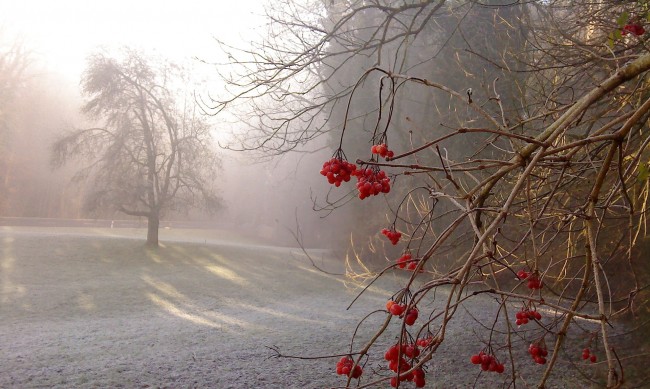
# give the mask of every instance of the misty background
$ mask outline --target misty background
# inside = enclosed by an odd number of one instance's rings
[[[453,91],[473,90],[475,100],[498,94],[504,115],[504,121],[517,124],[545,110],[544,101],[530,101],[529,91],[548,82],[515,70],[532,55],[526,48],[526,26],[514,23],[535,15],[535,7],[497,7],[510,2],[490,1],[495,7],[469,7],[461,13],[443,12],[431,23],[424,23],[420,32],[407,40],[395,39],[373,46],[373,32],[385,15],[373,8],[357,13],[342,26],[335,23],[349,10],[346,1],[313,1],[314,8],[290,8],[290,3],[246,0],[227,4],[212,1],[128,3],[124,1],[95,5],[71,1],[54,4],[40,1],[8,2],[0,4],[0,40],[3,53],[16,53],[18,63],[14,72],[2,70],[3,81],[0,150],[0,217],[82,218],[123,219],[125,215],[104,210],[89,212],[84,206],[85,183],[69,181],[78,167],[71,163],[54,172],[49,165],[51,143],[63,131],[93,125],[78,111],[84,101],[78,85],[88,56],[98,50],[118,50],[127,47],[181,64],[189,70],[193,94],[208,113],[223,165],[214,182],[222,199],[222,208],[213,216],[198,211],[165,214],[162,223],[191,221],[199,225],[233,229],[283,245],[296,244],[293,234],[300,230],[304,245],[346,251],[352,242],[357,249],[382,254],[379,230],[392,222],[392,213],[410,188],[426,187],[426,179],[397,174],[390,195],[374,201],[357,201],[352,184],[334,190],[318,172],[336,149],[345,125],[344,151],[350,161],[368,157],[376,128],[386,126],[390,148],[403,151],[457,127],[481,127],[486,120],[443,92],[416,85],[399,85],[391,119],[378,118],[379,73],[369,74],[351,94],[352,88],[368,69],[378,65],[424,79],[441,81]],[[264,81],[265,60],[274,59],[274,46],[308,50],[334,25],[339,27],[338,35],[321,48],[323,56],[288,77],[266,96],[243,95],[218,109],[220,102],[238,95],[240,82]],[[483,134],[465,134],[438,143],[441,149],[458,155],[490,138]],[[503,138],[490,143],[476,155],[487,160],[500,155]],[[434,205],[425,189],[416,192],[424,210]],[[421,165],[437,165],[435,152],[418,156]],[[559,96],[573,96],[571,88],[584,88],[584,80],[576,79]],[[459,34],[449,34],[465,21]],[[401,27],[395,27],[387,31],[399,35]],[[405,208],[417,213],[415,204]],[[434,224],[445,225],[444,216]],[[498,57],[498,63],[484,60]],[[436,208],[444,214],[443,203]],[[293,22],[304,22],[299,29]],[[277,65],[288,58],[277,58]],[[268,136],[276,131],[283,136]]]
[[[198,211],[166,214],[162,226],[189,221],[201,226],[233,229],[283,245],[294,245],[297,233],[305,246],[347,250],[352,242],[358,251],[370,247],[371,256],[382,251],[371,247],[385,244],[378,236],[378,226],[390,224],[391,216],[385,211],[386,201],[356,201],[353,184],[335,191],[319,173],[323,162],[330,159],[341,138],[350,89],[367,69],[378,64],[434,80],[443,78],[448,86],[460,91],[472,86],[478,93],[488,93],[495,76],[508,80],[501,91],[507,113],[519,118],[518,110],[507,105],[518,100],[516,82],[494,65],[480,61],[461,48],[468,44],[483,54],[517,49],[523,39],[510,31],[508,25],[493,24],[494,16],[515,19],[520,8],[471,8],[465,16],[473,21],[461,37],[445,38],[458,22],[456,14],[442,15],[435,24],[428,24],[406,47],[398,41],[384,44],[379,50],[365,48],[364,55],[351,55],[346,42],[335,40],[327,45],[321,65],[307,65],[304,90],[308,90],[277,101],[243,99],[219,112],[211,103],[237,95],[236,83],[257,71],[246,67],[247,60],[263,59],[267,48],[286,43],[299,48],[317,38],[305,33],[304,40],[291,41],[292,17],[327,29],[348,10],[345,2],[315,2],[319,7],[297,11],[274,2],[248,0],[227,4],[212,1],[172,2],[115,2],[91,5],[77,0],[54,3],[38,1],[6,2],[0,5],[0,43],[3,53],[17,52],[16,74],[3,70],[3,101],[0,170],[0,216],[78,219],[130,219],[124,214],[103,210],[88,211],[84,205],[87,182],[70,182],[79,165],[71,163],[55,171],[49,165],[51,143],[64,131],[93,125],[79,111],[84,101],[79,85],[89,55],[100,50],[117,52],[125,47],[174,62],[190,70],[192,91],[209,114],[213,138],[219,145],[223,168],[214,180],[223,202],[220,211],[210,216]],[[444,94],[415,86],[401,86],[391,122],[390,148],[400,150],[423,141],[441,131],[440,122],[480,125],[477,115],[453,102]],[[377,118],[378,75],[372,74],[358,88],[353,98],[345,136],[345,151],[351,161],[367,156]],[[357,14],[342,30],[359,41],[371,39],[371,28],[382,16],[377,9]],[[394,209],[405,188],[419,185],[416,177],[398,177],[388,206]],[[460,149],[480,138],[469,135],[439,143],[444,149]],[[283,115],[293,115],[305,108],[305,114],[287,124],[287,135],[269,139],[266,132],[283,131]],[[391,58],[400,58],[393,64],[382,63]],[[287,88],[302,88],[288,81]],[[344,205],[355,200],[354,208]],[[324,109],[311,110],[323,103]],[[407,179],[409,185],[396,185]],[[436,161],[420,160],[424,165]],[[492,46],[498,36],[500,45]],[[270,23],[268,16],[280,22]],[[248,152],[232,151],[243,148]]]
[[[80,81],[89,55],[98,50],[118,50],[127,46],[189,67],[197,96],[220,92],[224,87],[209,62],[223,59],[215,38],[236,45],[245,44],[263,31],[263,1],[238,1],[225,7],[218,2],[196,1],[182,4],[175,2],[115,2],[92,5],[82,1],[46,2],[40,1],[4,2],[0,3],[0,51],[3,55],[0,96],[2,109],[0,113],[0,209],[0,218],[134,219],[118,212],[87,210],[84,206],[85,182],[71,182],[72,175],[80,167],[72,163],[54,171],[50,165],[51,143],[64,131],[93,125],[79,110],[84,101],[80,91]],[[218,151],[223,165],[218,177],[213,177],[223,202],[221,209],[212,217],[198,212],[166,214],[162,224],[174,226],[174,221],[195,222],[196,226],[227,228],[267,239],[281,245],[296,244],[293,234],[298,216],[305,244],[313,246],[327,245],[335,225],[313,211],[312,193],[329,190],[318,173],[323,162],[332,152],[315,143],[301,153],[287,154],[275,159],[259,159],[263,155],[227,150],[228,145],[237,148],[238,143],[233,135],[246,136],[246,130],[236,118],[223,115],[210,119],[213,138],[221,146]]]

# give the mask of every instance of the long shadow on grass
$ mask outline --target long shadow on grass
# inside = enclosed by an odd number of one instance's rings
[[[229,245],[208,245],[197,243],[168,243],[157,249],[146,248],[140,240],[112,237],[45,234],[0,236],[3,244],[0,252],[1,280],[0,309],[16,320],[59,320],[66,321],[123,317],[144,317],[154,314],[178,319],[196,325],[232,331],[267,329],[271,327],[288,329],[298,326],[320,325],[334,328],[350,314],[344,310],[357,291],[347,288],[345,279],[314,271],[303,258],[296,257],[298,250],[263,246]],[[381,307],[389,293],[379,290],[368,294]]]
[[[147,252],[147,258],[160,266],[182,266],[182,271],[174,273],[173,277],[159,276],[146,272],[141,275],[142,281],[149,286],[147,296],[153,304],[168,314],[197,324],[238,331],[245,328],[264,329],[270,323],[276,327],[282,322],[287,326],[325,324],[345,316],[329,311],[321,312],[317,315],[305,315],[305,310],[314,309],[304,305],[310,295],[314,301],[324,300],[332,296],[350,298],[341,289],[342,280],[323,273],[315,274],[296,265],[296,260],[289,250],[254,247],[204,246],[174,243]],[[344,299],[340,305],[344,307]]]

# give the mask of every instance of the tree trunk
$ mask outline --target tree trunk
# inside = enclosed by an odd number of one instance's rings
[[[158,247],[159,220],[159,216],[157,212],[152,212],[148,217],[148,219],[147,246]]]

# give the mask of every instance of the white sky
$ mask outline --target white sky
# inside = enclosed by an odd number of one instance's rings
[[[0,28],[5,35],[22,37],[27,48],[45,61],[50,69],[60,72],[78,83],[79,76],[85,65],[85,57],[99,46],[116,47],[126,45],[150,51],[154,50],[158,54],[178,62],[194,56],[209,59],[217,55],[218,47],[214,42],[213,37],[229,42],[239,42],[253,37],[255,27],[263,23],[263,0],[104,0],[100,1],[84,0],[0,0]]]

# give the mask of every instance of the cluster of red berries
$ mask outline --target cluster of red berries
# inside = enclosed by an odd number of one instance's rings
[[[533,290],[537,290],[541,289],[543,285],[541,281],[538,276],[534,275],[531,275],[528,279],[527,286],[528,288]]]
[[[389,300],[386,304],[386,308],[392,315],[401,317],[405,312],[404,318],[405,324],[409,325],[413,325],[418,318],[419,312],[416,308],[412,308],[405,313],[406,309],[406,304],[399,304],[393,301],[394,300]]]
[[[542,365],[546,363],[546,357],[548,354],[546,347],[543,346],[538,344],[532,343],[531,343],[528,350],[529,353],[535,362]]]
[[[397,259],[397,263],[399,268],[404,269],[407,265],[408,263],[409,267],[412,262],[408,262],[412,260],[412,255],[408,252],[406,253],[404,253],[401,257]]]
[[[395,316],[399,316],[403,313],[406,308],[406,304],[399,304],[393,301],[394,300],[389,300],[386,304],[386,308],[391,314]]]
[[[387,361],[394,361],[395,365],[389,366],[392,370],[396,372],[397,361],[400,353],[400,348],[397,343],[389,348],[386,352],[384,356]],[[420,355],[420,351],[417,345],[413,344],[401,344],[401,355],[407,357],[411,359],[416,358]],[[402,362],[406,362],[404,359]],[[407,371],[405,370],[401,369],[403,371]]]
[[[645,31],[644,27],[639,24],[635,23],[629,23],[631,24],[626,24],[623,28],[621,32],[622,35],[626,35],[629,33],[638,36],[645,34]]]
[[[404,318],[405,324],[410,326],[414,324],[418,317],[419,311],[415,308],[411,308],[406,314]]]
[[[390,386],[396,388],[399,382],[408,381],[412,381],[415,385],[416,388],[423,388],[426,384],[424,371],[421,369],[417,369],[412,372],[407,374],[401,375],[398,380],[397,376],[392,377],[390,381]]]
[[[419,346],[424,348],[428,346],[433,342],[433,338],[430,336],[429,336],[425,338],[421,338],[417,339],[416,344]]]
[[[397,343],[388,349],[384,356],[387,361],[389,361],[389,367],[394,373],[401,372],[399,377],[395,376],[391,378],[390,383],[392,387],[397,387],[399,382],[408,381],[414,382],[417,388],[424,387],[425,383],[425,373],[421,368],[407,374],[401,374],[411,369],[411,364],[408,363],[404,356],[411,359],[416,358],[420,355],[420,351],[416,344],[407,344],[400,346]]]
[[[397,260],[398,267],[401,269],[407,268],[409,270],[414,271],[417,267],[420,261],[416,260],[412,260],[412,255],[408,252],[406,253],[405,253],[399,258]]]
[[[527,286],[528,288],[533,290],[542,288],[543,284],[542,282],[536,274],[533,274],[529,273],[522,269],[517,272],[517,277],[521,280],[527,280]]]
[[[477,365],[481,364],[481,370],[495,372],[500,374],[503,373],[505,369],[504,364],[498,362],[495,356],[487,354],[482,351],[478,354],[472,355],[470,359],[471,363]]]
[[[354,363],[353,359],[348,356],[345,356],[340,359],[337,364],[336,369],[338,375],[345,375],[354,378],[358,378],[362,375],[363,371],[362,367],[358,365],[354,367]]]
[[[541,320],[541,315],[538,311],[525,309],[522,308],[522,310],[516,313],[516,325],[521,325],[526,324],[531,320]]]
[[[356,171],[355,174],[358,179],[358,181],[356,185],[359,192],[358,197],[362,200],[373,195],[377,195],[380,193],[390,193],[390,180],[384,171],[368,168],[366,169],[361,169]]]
[[[585,348],[583,351],[582,355],[582,359],[585,360],[589,359],[591,363],[595,363],[597,361],[597,357],[595,354],[591,354],[591,352],[589,348]]]
[[[388,149],[387,145],[384,143],[380,144],[374,145],[371,148],[371,153],[373,154],[377,154],[385,158],[391,158],[395,155],[393,151]]]
[[[330,160],[325,162],[322,169],[320,170],[321,175],[325,176],[330,184],[334,184],[338,188],[344,180],[346,182],[350,181],[351,176],[355,176],[357,171],[356,165],[348,162],[340,158],[335,157]]]
[[[401,237],[401,233],[393,229],[389,229],[385,228],[381,230],[381,233],[389,239],[393,245],[396,245],[399,241]]]
[[[408,270],[415,271],[419,263],[419,261],[413,261],[409,263],[407,267]],[[423,272],[423,269],[420,269],[420,272]]]

